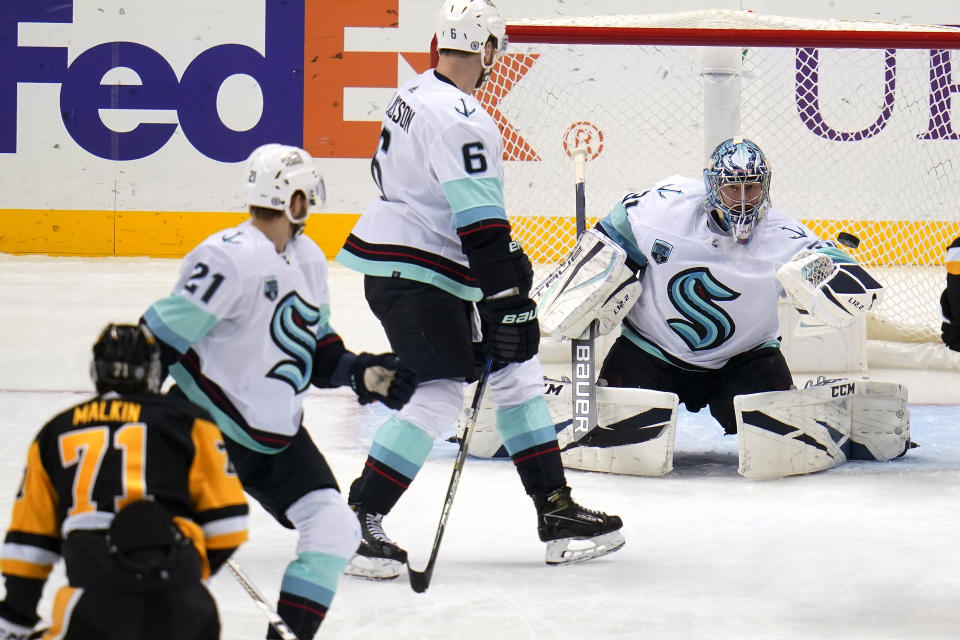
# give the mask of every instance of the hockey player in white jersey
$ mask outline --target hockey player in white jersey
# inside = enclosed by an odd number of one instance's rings
[[[497,428],[516,467],[525,490],[536,506],[539,538],[547,544],[546,562],[553,564],[589,559],[618,549],[623,543],[621,518],[583,508],[571,499],[560,458],[555,431],[544,400],[541,367],[536,355],[540,338],[534,304],[529,297],[533,269],[518,243],[512,240],[503,202],[501,136],[494,121],[472,94],[487,79],[497,55],[505,48],[505,25],[495,6],[486,0],[445,0],[439,13],[436,33],[439,58],[437,66],[402,85],[389,103],[370,170],[382,196],[368,204],[336,260],[365,274],[365,295],[399,357],[416,372],[419,384],[409,404],[379,427],[360,477],[352,485],[348,500],[358,514],[363,530],[362,547],[346,572],[372,578],[396,578],[407,554],[383,530],[382,518],[392,509],[424,463],[436,437],[454,427],[461,409],[465,380],[476,379],[481,363],[489,356],[495,362],[488,389],[498,409]],[[577,552],[570,549],[573,539],[587,540]],[[477,327],[482,329],[483,342],[473,343]]]
[[[628,194],[596,228],[627,251],[634,271],[639,272],[642,291],[623,321],[620,335],[606,356],[598,376],[610,386],[643,388],[676,393],[689,410],[696,412],[706,406],[728,434],[737,432],[733,400],[736,395],[791,389],[792,376],[779,347],[778,299],[784,288],[799,311],[818,323],[842,328],[876,304],[883,288],[833,242],[819,239],[808,228],[770,203],[771,170],[762,151],[750,139],[734,138],[722,142],[713,153],[701,181],[675,175],[659,181],[642,192]]]
[[[238,226],[212,235],[185,256],[173,294],[154,303],[142,317],[164,348],[164,360],[177,384],[174,390],[209,411],[224,435],[228,455],[245,489],[283,526],[298,529],[297,557],[286,567],[276,610],[301,640],[313,638],[329,607],[345,566],[359,544],[358,521],[341,494],[331,469],[302,425],[304,394],[311,384],[325,388],[351,384],[361,403],[378,401],[397,409],[408,400],[415,386],[413,375],[393,354],[351,354],[331,327],[326,256],[302,230],[309,213],[324,202],[324,183],[309,154],[301,148],[269,143],[253,151],[244,168],[244,193],[252,217]],[[266,637],[279,637],[272,627]]]

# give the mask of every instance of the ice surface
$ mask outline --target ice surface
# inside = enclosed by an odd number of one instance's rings
[[[736,441],[722,433],[707,413],[680,415],[674,472],[658,479],[569,471],[568,478],[578,502],[623,516],[627,546],[609,557],[570,567],[546,567],[536,531],[534,510],[509,462],[468,458],[429,591],[413,594],[405,577],[383,584],[344,577],[320,636],[341,639],[391,638],[546,639],[815,639],[960,638],[960,406],[911,405],[912,433],[921,447],[890,463],[854,462],[817,474],[760,483],[737,476]],[[6,528],[29,442],[44,421],[93,392],[87,371],[90,344],[107,321],[134,322],[151,302],[170,291],[179,261],[142,259],[79,259],[0,256],[0,528]],[[360,470],[374,431],[389,410],[357,405],[349,390],[313,391],[307,399],[305,423],[345,488]],[[454,445],[439,441],[416,481],[385,522],[388,533],[407,549],[416,569],[425,566],[456,450]],[[296,538],[253,504],[250,540],[234,557],[270,599],[276,596],[284,567],[293,557]],[[359,277],[332,264],[333,323],[352,350],[385,350],[387,342],[363,300]],[[220,607],[224,640],[264,638],[266,619],[226,570],[209,583]],[[53,591],[65,581],[60,566],[45,590],[40,614],[48,618]]]

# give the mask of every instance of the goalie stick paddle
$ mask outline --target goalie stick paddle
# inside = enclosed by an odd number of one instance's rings
[[[423,571],[415,571],[408,562],[408,573],[411,588],[417,593],[424,593],[429,586],[445,527],[459,482],[471,438],[475,428],[476,421],[485,387],[492,367],[492,359],[487,359],[484,369],[477,383],[471,405],[464,415],[465,426],[464,433],[454,465],[428,563]]]
[[[577,441],[597,425],[597,408],[595,378],[595,347],[598,321],[594,320],[580,338],[571,340],[571,361],[573,440]],[[585,199],[585,177],[586,149],[578,148],[573,153],[575,176],[576,235],[578,239],[586,230]]]
[[[228,560],[226,564],[231,572],[243,588],[251,597],[262,611],[267,615],[270,626],[277,632],[282,640],[299,640],[295,634],[268,602],[263,595],[252,581],[240,567],[237,563],[232,560]]]

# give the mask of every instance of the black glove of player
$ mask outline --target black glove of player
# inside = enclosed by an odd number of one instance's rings
[[[393,409],[401,409],[409,400],[416,389],[416,377],[414,372],[402,364],[394,353],[386,353],[377,355],[365,352],[357,355],[349,370],[350,385],[356,393],[360,404],[367,404],[378,400]]]
[[[523,362],[534,356],[539,349],[539,326],[536,316],[536,304],[524,295],[516,295],[500,299],[484,300],[477,304],[480,315],[483,322],[482,327],[483,339],[482,348],[494,361],[507,362]]]
[[[960,352],[960,325],[944,322],[942,325],[942,339],[945,345],[952,350]]]

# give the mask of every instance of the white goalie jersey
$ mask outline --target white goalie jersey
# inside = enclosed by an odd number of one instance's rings
[[[766,345],[778,344],[778,299],[784,292],[777,278],[778,269],[804,248],[824,252],[840,262],[854,262],[831,242],[821,242],[808,228],[776,207],[770,207],[749,243],[740,244],[719,229],[703,206],[705,190],[702,181],[674,175],[660,181],[642,193],[630,193],[599,223],[604,232],[620,244],[637,264],[645,265],[640,298],[627,315],[621,331],[640,348],[677,366],[710,369],[720,368],[733,356]]]
[[[227,437],[249,448],[272,453],[286,445],[301,425],[303,392],[310,386],[316,339],[335,333],[329,325],[330,309],[326,257],[313,240],[301,235],[291,240],[279,255],[273,243],[248,220],[239,226],[212,235],[185,256],[178,280],[171,295],[154,303],[144,315],[144,321],[159,339],[182,355],[169,372],[190,400],[208,410]]]

